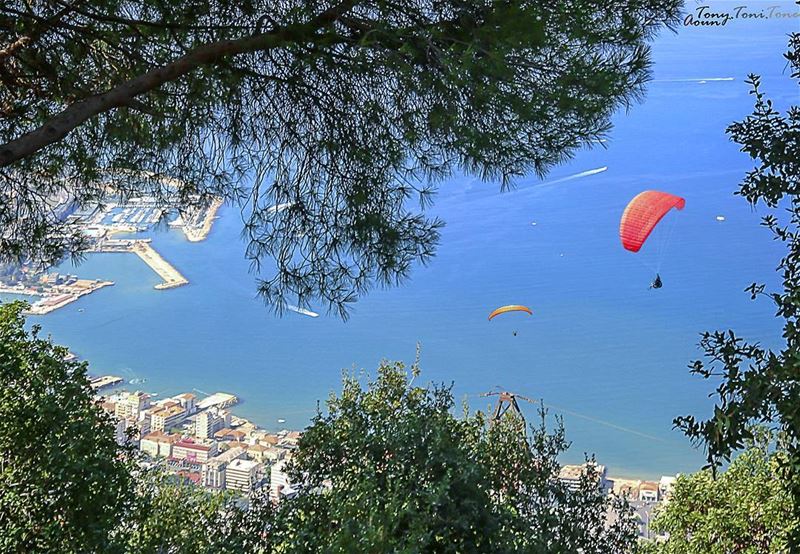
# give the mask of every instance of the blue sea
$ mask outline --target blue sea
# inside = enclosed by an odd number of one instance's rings
[[[653,45],[654,73],[644,101],[617,115],[608,143],[582,151],[543,180],[533,177],[520,180],[514,190],[501,194],[499,184],[458,176],[441,185],[432,213],[446,222],[438,255],[428,267],[418,267],[404,286],[374,291],[356,304],[348,322],[324,314],[315,319],[290,312],[278,318],[255,296],[255,278],[244,258],[239,211],[225,207],[206,242],[189,244],[178,230],[154,232],[152,245],[191,281],[189,286],[161,292],[152,288],[160,279],[133,254],[91,254],[77,269],[65,264],[60,270],[117,283],[51,314],[30,319],[89,362],[91,372],[147,381],[138,387],[163,396],[190,390],[234,392],[244,402],[234,411],[270,429],[305,427],[320,401],[339,388],[343,370],[374,370],[382,359],[412,362],[419,343],[424,380],[453,383],[457,400],[466,399],[474,409],[485,409],[494,401],[479,394],[499,388],[543,400],[553,414],[561,414],[572,446],[562,461],[575,463],[591,452],[615,475],[655,477],[698,469],[705,457],[671,426],[674,417],[683,414],[708,415],[713,384],[689,375],[687,364],[701,354],[697,347],[700,331],[732,328],[750,340],[779,347],[780,326],[768,301],[752,301],[742,290],[754,280],[778,285],[775,269],[783,250],[759,224],[765,208],[753,209],[733,192],[752,163],[724,134],[725,126],[751,112],[752,100],[744,80],[749,72],[761,73],[765,90],[781,109],[798,100],[798,87],[789,77],[783,56],[789,31],[800,30],[800,19],[734,20],[723,27],[679,27],[675,33],[664,30]],[[620,248],[618,222],[627,201],[646,188],[668,191],[686,198],[686,210],[671,213],[664,222],[672,234],[652,241],[665,247],[660,257],[648,246],[637,255]],[[530,306],[534,315],[508,314],[489,322],[486,315],[497,306],[514,303]],[[665,283],[661,290],[648,290],[657,266]],[[736,2],[715,2],[712,7],[732,10]],[[522,403],[532,420],[537,406]],[[800,8],[784,2],[787,12]]]

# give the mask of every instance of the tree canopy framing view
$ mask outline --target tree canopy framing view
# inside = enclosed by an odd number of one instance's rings
[[[0,5],[0,551],[87,553],[513,552],[539,554],[788,554],[800,550],[800,115],[795,86],[800,78],[800,33],[791,27],[782,69],[761,55],[786,44],[787,19],[800,16],[785,7],[682,6],[681,0],[248,0],[230,3],[219,0],[10,0]],[[502,196],[525,177],[540,179],[583,149],[605,144],[614,118],[644,98],[654,58],[659,68],[648,103],[618,126],[611,149],[583,154],[597,166]],[[353,303],[377,287],[397,286],[437,256],[446,268],[403,290],[371,297],[346,325]],[[105,266],[92,257],[85,273],[109,269],[117,281],[40,270],[103,251]],[[688,369],[717,387],[708,396],[688,388],[682,347],[698,348],[704,356]],[[197,256],[185,254],[186,243],[205,240],[223,203],[237,211]],[[250,305],[237,278],[255,276],[260,299],[282,318]],[[135,253],[161,279],[152,291],[122,253]],[[412,364],[377,358],[417,343]],[[675,221],[683,252],[662,266]],[[739,291],[775,259],[778,275]],[[517,399],[538,405],[538,419],[529,425]],[[649,51],[657,34],[681,26],[680,46],[672,35]],[[163,222],[184,234],[145,235]],[[162,258],[151,244],[170,249],[181,271]],[[433,378],[422,382],[422,342]],[[649,288],[634,264],[644,265],[654,278]],[[494,416],[475,404],[496,397]],[[730,46],[740,29],[753,44]],[[756,238],[759,221],[774,249]],[[116,303],[99,304],[101,287]],[[441,215],[431,208],[441,187]],[[441,183],[462,180],[455,194]],[[732,199],[733,179],[744,176]]]
[[[540,2],[450,1],[332,1],[166,2],[160,0],[33,3],[12,1],[0,6],[0,177],[2,184],[0,202],[0,252],[4,261],[38,260],[53,264],[69,253],[80,253],[84,241],[79,229],[63,224],[63,209],[101,203],[111,189],[128,197],[146,193],[183,208],[210,196],[222,196],[242,208],[247,257],[265,274],[257,286],[267,303],[282,310],[288,299],[305,308],[313,299],[346,317],[347,305],[377,283],[393,284],[408,276],[414,262],[426,262],[434,255],[442,222],[424,214],[438,181],[458,170],[509,186],[514,178],[532,171],[540,175],[578,149],[603,137],[610,127],[610,116],[642,95],[650,64],[647,42],[662,26],[676,24],[680,0]]]

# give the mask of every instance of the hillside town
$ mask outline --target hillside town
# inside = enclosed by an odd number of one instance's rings
[[[228,409],[239,401],[234,395],[219,392],[200,400],[194,393],[184,393],[157,401],[145,392],[124,391],[108,396],[98,396],[102,408],[117,419],[116,438],[119,443],[132,445],[142,454],[144,464],[151,466],[157,464],[178,477],[212,491],[226,491],[246,497],[254,491],[268,487],[270,500],[275,504],[298,493],[299,486],[292,483],[285,469],[301,436],[301,432],[285,430],[273,433],[265,431],[250,421],[232,415]],[[668,501],[677,476],[662,476],[659,481],[610,477],[604,465],[594,464],[592,472],[599,488],[607,494],[626,498],[637,515],[641,536],[650,537],[649,522],[654,508]],[[558,478],[571,489],[577,489],[587,472],[587,464],[562,466]],[[94,380],[99,383],[117,384],[110,375]]]
[[[301,433],[285,430],[275,433],[269,433],[246,420],[232,415],[227,409],[238,401],[234,395],[219,392],[200,401],[194,393],[184,393],[157,401],[143,391],[124,391],[111,395],[97,397],[103,409],[117,419],[116,438],[120,444],[129,444],[140,451],[145,465],[159,464],[170,473],[212,491],[226,491],[245,496],[257,489],[269,486],[272,501],[278,503],[282,498],[296,494],[284,469],[297,445]]]

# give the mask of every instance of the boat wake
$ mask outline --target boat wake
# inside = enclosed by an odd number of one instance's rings
[[[712,77],[708,78],[692,78],[670,79],[656,79],[651,82],[665,82],[688,83],[698,83],[703,84],[709,82],[732,81],[736,79],[733,77]]]
[[[575,174],[543,183],[538,187],[548,186],[557,184],[601,173],[606,171],[608,169],[607,165],[602,167],[588,170]]]
[[[286,308],[296,313],[310,317],[315,318],[319,317],[319,314],[310,310],[305,309],[297,306],[291,305],[287,305]]]
[[[277,213],[282,211],[295,205],[295,202],[286,202],[288,203],[284,203],[278,204],[270,207],[266,210],[272,213]]]

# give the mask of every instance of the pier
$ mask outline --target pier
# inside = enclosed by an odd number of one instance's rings
[[[90,385],[92,389],[96,391],[117,385],[125,381],[121,377],[109,375],[98,377],[90,380]]]
[[[131,250],[136,254],[155,272],[159,275],[164,282],[157,284],[154,288],[160,290],[173,288],[188,284],[189,281],[164,259],[150,246],[149,242],[141,241],[137,241]]]
[[[123,252],[132,252],[138,256],[161,278],[163,282],[155,285],[155,289],[161,290],[173,288],[188,284],[188,280],[176,269],[172,266],[159,254],[154,250],[150,244],[150,239],[109,239],[100,243],[95,249],[96,252],[118,253]]]
[[[234,395],[221,392],[217,392],[198,402],[197,407],[201,410],[213,407],[222,408],[226,408],[238,403],[238,398]]]

